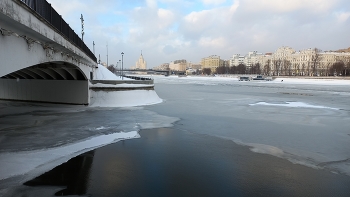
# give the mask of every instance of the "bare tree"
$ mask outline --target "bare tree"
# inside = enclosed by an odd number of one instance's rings
[[[296,73],[295,71],[296,75],[299,75],[300,65],[299,63],[296,63],[295,68]]]
[[[310,76],[310,61],[308,61],[307,66],[307,75]]]
[[[349,71],[350,73],[350,56],[340,56],[338,57],[337,58],[337,62],[342,62],[344,65],[344,76],[346,76],[350,74]]]
[[[275,75],[279,75],[280,71],[281,63],[282,65],[282,60],[280,59],[276,60],[273,60],[274,69],[276,73],[275,74]]]
[[[242,64],[240,64],[237,66],[237,70],[238,74],[246,74],[246,65]]]
[[[224,66],[220,66],[216,68],[216,73],[219,74],[228,74],[229,70],[229,66],[227,65],[222,65]]]
[[[264,71],[265,75],[270,75],[271,67],[271,61],[269,58],[266,62],[266,64],[264,66]]]
[[[260,66],[261,68],[260,63],[255,63],[255,65],[253,65],[253,73],[256,74],[261,74],[261,70]]]
[[[211,73],[211,69],[209,68],[203,68],[202,71],[203,74],[210,75]]]
[[[329,72],[331,73],[329,74],[336,75],[341,75],[345,73],[343,73],[344,69],[344,63],[340,61],[335,63],[330,67]]]
[[[283,60],[283,65],[284,75],[287,75],[289,69],[289,76],[290,74],[290,61],[286,60]]]
[[[318,67],[322,58],[321,53],[320,55],[321,51],[321,50],[317,48],[314,48],[313,51],[313,56],[312,54],[311,59],[312,73],[313,75],[317,74],[318,76]]]

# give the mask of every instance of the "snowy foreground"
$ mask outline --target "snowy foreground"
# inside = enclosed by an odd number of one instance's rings
[[[89,107],[58,107],[54,105],[42,104],[33,104],[4,102],[0,104],[0,115],[3,122],[0,127],[0,130],[5,131],[3,136],[0,136],[0,183],[4,182],[0,187],[0,196],[7,191],[7,187],[21,183],[37,176],[78,155],[105,145],[123,140],[141,137],[138,134],[139,129],[163,127],[171,126],[171,123],[178,119],[172,118],[160,117],[154,114],[145,115],[146,112],[140,108],[124,108],[156,104],[162,101],[154,90],[129,90],[127,91],[91,91],[91,101]],[[94,74],[95,80],[122,80],[122,78],[113,74],[103,66],[99,65]],[[93,84],[89,86],[102,87],[143,87],[151,85],[128,84],[125,83],[117,85]],[[116,114],[103,119],[86,115],[93,112],[99,114],[105,111],[115,110]],[[142,122],[143,117],[132,119],[141,115],[151,118]],[[123,81],[128,81],[133,80],[124,77]],[[43,111],[37,117],[37,111]],[[65,118],[71,116],[75,118]],[[32,136],[27,136],[28,132]],[[144,112],[136,112],[140,110]],[[115,109],[117,107],[122,109]]]

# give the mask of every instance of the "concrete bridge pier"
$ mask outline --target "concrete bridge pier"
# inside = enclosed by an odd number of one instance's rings
[[[36,7],[28,7],[31,1],[11,0],[2,0],[0,3],[0,99],[7,100],[28,101],[71,104],[89,104],[90,95],[89,86],[89,81],[97,65],[96,58],[70,27],[46,1],[40,1],[47,12],[40,13],[40,9],[36,11]],[[50,17],[44,15],[51,12]]]

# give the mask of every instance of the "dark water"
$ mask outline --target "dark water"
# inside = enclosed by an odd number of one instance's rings
[[[192,133],[177,129],[176,124],[174,128],[151,129],[141,131],[141,138],[123,141],[100,148],[77,157],[45,174],[25,184],[31,186],[40,187],[50,185],[68,187],[56,193],[56,195],[85,195],[97,197],[128,196],[350,196],[350,180],[348,176],[334,174],[326,170],[317,170],[303,166],[294,164],[276,157],[251,152],[248,147],[235,145],[232,141],[201,134]]]

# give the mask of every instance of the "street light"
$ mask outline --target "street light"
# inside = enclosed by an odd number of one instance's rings
[[[122,81],[123,79],[123,74],[124,76],[123,71],[123,57],[124,53],[123,52],[121,53],[122,57]]]
[[[119,66],[119,74],[120,76],[121,72],[120,69],[121,71],[120,67],[122,66]],[[119,65],[121,65],[121,60],[119,60]]]
[[[81,18],[82,31],[81,32],[82,36],[82,40],[83,42],[84,30],[84,21],[83,16],[81,13],[81,17],[80,20]]]
[[[95,56],[95,44],[93,40],[93,53]]]

